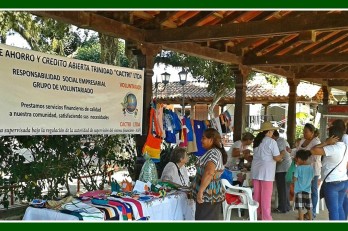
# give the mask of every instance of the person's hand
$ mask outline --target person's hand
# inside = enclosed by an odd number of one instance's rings
[[[340,139],[336,136],[332,136],[328,138],[325,142],[326,144],[331,145],[336,144],[339,140]]]
[[[290,147],[286,146],[286,150],[289,154],[290,152],[291,154],[292,150]]]
[[[201,203],[205,202],[203,200],[203,192],[199,191],[198,190],[197,197],[197,203],[201,204]]]

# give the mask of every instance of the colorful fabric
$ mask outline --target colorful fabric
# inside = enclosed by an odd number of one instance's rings
[[[204,121],[194,120],[194,125],[193,127],[196,138],[197,152],[193,153],[197,156],[201,156],[207,151],[202,147],[202,143],[201,141],[205,128],[206,130],[206,126],[204,122]]]
[[[179,146],[182,147],[187,147],[187,142],[188,142],[187,138],[187,134],[186,119],[184,117],[181,119],[182,125],[182,129],[180,135],[180,142]]]
[[[120,220],[120,213],[117,207],[116,206],[112,206],[108,204],[100,205],[102,204],[94,204],[92,201],[93,206],[97,208],[103,212],[105,216],[105,220]]]
[[[110,201],[109,199],[109,204],[113,206],[117,206],[117,208],[119,208],[122,212],[122,216],[123,220],[132,220],[132,214],[130,208],[126,204],[121,202],[114,199],[111,198],[113,197],[109,197]]]
[[[142,220],[144,219],[144,215],[142,205],[139,201],[131,198],[123,198],[121,199],[127,202],[131,204],[129,205],[132,205],[133,209],[133,215],[136,221],[137,220]]]
[[[61,206],[62,210],[70,210],[68,211],[79,213],[82,217],[83,220],[104,220],[104,213],[102,212],[98,209],[93,206],[87,204],[77,200],[73,200],[72,202],[68,203],[65,204]]]

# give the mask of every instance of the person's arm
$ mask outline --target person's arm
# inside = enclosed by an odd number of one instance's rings
[[[325,146],[334,144],[339,141],[338,137],[334,136],[332,136],[327,139],[327,140],[322,143],[316,145],[310,149],[311,154],[314,155],[325,155],[325,152],[323,147],[325,147]]]
[[[203,203],[203,193],[206,188],[207,188],[211,181],[215,173],[215,170],[216,166],[213,162],[209,161],[206,165],[204,169],[204,173],[202,177],[201,182],[198,193],[197,194],[197,202],[199,203]]]
[[[280,153],[280,155],[276,156],[273,157],[273,159],[277,162],[281,162],[285,156],[286,155],[286,151],[284,150],[283,149]]]
[[[232,157],[240,157],[241,156],[241,152],[239,148],[233,148],[232,153]]]
[[[297,177],[294,177],[293,175],[293,182],[291,183],[295,183],[297,181]]]

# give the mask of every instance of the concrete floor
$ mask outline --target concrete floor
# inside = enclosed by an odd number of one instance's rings
[[[272,213],[273,221],[286,221],[303,222],[297,220],[298,214],[297,210],[293,211],[289,211],[288,213]],[[232,210],[231,217],[231,221],[248,221],[248,213],[246,210],[243,217],[238,217],[238,210],[236,209],[234,210]],[[317,221],[328,221],[328,212],[326,208],[324,211],[320,210],[320,211],[315,220],[313,220],[314,222]],[[221,220],[223,219],[222,216],[222,212],[221,215]],[[312,222],[310,221],[302,221],[305,222]],[[260,222],[264,222],[262,221],[257,221]]]

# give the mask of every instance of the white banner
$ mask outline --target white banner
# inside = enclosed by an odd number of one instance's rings
[[[5,135],[50,135],[67,134],[71,135],[84,134],[141,134],[142,120],[144,71],[77,60],[4,45],[0,45],[0,136]]]

